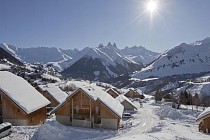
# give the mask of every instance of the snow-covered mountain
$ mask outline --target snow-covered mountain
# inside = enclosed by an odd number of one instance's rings
[[[5,44],[7,43],[2,43],[1,45],[0,43],[0,47],[4,49],[11,54],[17,58],[21,60],[29,63],[38,62],[44,63],[53,62],[58,62],[63,60],[72,59],[71,56],[70,56],[66,54],[70,54],[70,51],[72,55],[74,52],[73,50],[70,50],[66,51],[66,53],[63,52],[63,50],[56,48],[41,47],[33,48],[18,48],[14,46],[10,45]]]
[[[134,61],[141,64],[143,63],[145,64],[150,62],[156,58],[157,54],[157,53],[152,52],[142,47],[135,47],[122,49],[122,50],[118,49],[115,43],[114,44],[108,43],[108,45],[104,46],[101,43],[98,47],[94,48],[91,48],[87,47],[81,50],[75,49],[66,49],[68,50],[57,48],[40,47],[32,48],[19,48],[5,43],[1,43],[0,46],[2,48],[8,52],[15,57],[24,62],[30,63],[37,62],[51,65],[59,71],[61,71],[67,68],[86,55],[93,56],[93,58],[97,58],[99,56],[106,59],[105,61],[109,61],[109,63],[112,63],[121,56],[130,61]]]
[[[22,65],[22,64],[19,60],[14,57],[9,53],[3,49],[1,47],[0,50],[0,63],[2,60],[2,64],[3,62],[6,63],[7,62],[18,65]]]
[[[72,65],[68,68],[63,71],[62,73],[64,76],[77,78],[79,77],[84,79],[95,80],[103,80],[107,79],[111,77],[120,76],[118,75],[128,73],[130,72],[141,69],[143,65],[142,63],[138,63],[128,58],[123,54],[121,50],[117,48],[115,43],[113,44],[109,43],[105,46],[101,44],[98,47],[94,48],[85,48],[71,61]]]
[[[210,71],[210,38],[206,38],[206,39],[189,44],[183,43],[167,51],[159,56],[155,61],[145,68],[144,68],[140,71],[132,75],[133,78],[138,78],[157,77],[161,77],[174,75],[187,74],[191,74]]]
[[[131,47],[126,47],[123,49],[122,50],[123,54],[124,54],[129,58],[134,61],[138,63],[142,63],[147,64],[151,62],[157,58],[159,54],[160,53],[149,51],[151,50],[148,50],[145,48],[141,46],[135,46]]]

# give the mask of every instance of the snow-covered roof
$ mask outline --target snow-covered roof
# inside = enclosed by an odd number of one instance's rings
[[[128,92],[130,90],[126,88],[122,88],[118,90],[120,91],[118,92],[122,92],[120,93],[124,94]]]
[[[187,89],[187,92],[201,94],[205,94],[210,95],[210,82],[204,82],[202,83],[193,83],[193,86]]]
[[[1,73],[0,71],[0,88],[7,97],[8,97],[18,106],[26,113],[29,114],[51,103],[33,87],[26,81],[22,78],[11,73],[6,71],[2,71]]]
[[[126,89],[123,89],[123,92],[125,96],[128,92],[129,94],[129,91],[132,91],[140,95],[143,95],[143,92],[139,89],[130,88]]]
[[[200,121],[202,118],[207,117],[209,116],[210,118],[210,107],[206,108],[197,118],[196,121]]]
[[[98,100],[111,110],[111,111],[121,118],[122,118],[123,110],[124,110],[124,106],[121,104],[110,95],[103,90],[99,87],[94,84],[88,84],[90,85],[86,85],[81,87],[75,91],[70,95],[68,96],[66,100],[53,110],[50,112],[52,113],[54,112],[64,104],[65,104],[65,102],[80,90],[81,90],[92,99],[95,101]]]
[[[176,89],[173,91],[177,94],[180,94],[181,92],[185,92],[186,90],[189,86],[190,85],[186,85],[184,86]]]
[[[39,85],[37,86],[43,90],[43,91],[47,91],[57,102],[61,103],[67,98],[68,94],[60,89],[57,85],[53,84],[47,84],[45,85]]]
[[[129,100],[131,99],[129,99],[125,96],[121,94],[122,95],[117,96],[115,99],[121,103],[125,101],[126,101],[136,109],[137,109],[135,105]]]
[[[140,94],[138,95],[143,95],[143,93],[140,89],[136,89],[136,92]]]

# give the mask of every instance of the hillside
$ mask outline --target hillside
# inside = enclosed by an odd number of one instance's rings
[[[193,74],[210,71],[210,38],[207,38],[201,41],[197,41],[194,43],[189,44],[183,43],[171,49],[160,55],[155,61],[145,68],[144,68],[140,71],[139,71],[132,75],[133,78],[141,78],[139,79],[150,77],[160,77],[176,75],[189,74]]]
[[[0,49],[0,60],[5,60],[5,59],[10,62],[14,64],[21,65],[23,64],[17,59],[3,49],[1,47]]]

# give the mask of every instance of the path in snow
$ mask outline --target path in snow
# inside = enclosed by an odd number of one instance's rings
[[[129,131],[126,131],[124,134],[122,130],[122,134],[118,136],[113,138],[114,139],[118,139],[123,137],[132,136],[139,134],[141,134],[147,131],[153,127],[157,122],[154,120],[159,118],[156,117],[158,116],[155,116],[152,112],[152,111],[154,108],[155,107],[147,104],[143,104],[145,105],[141,108],[139,108],[139,114],[140,112],[139,118],[140,116],[139,120],[140,118],[140,124],[139,124],[135,127],[131,127],[133,128]]]

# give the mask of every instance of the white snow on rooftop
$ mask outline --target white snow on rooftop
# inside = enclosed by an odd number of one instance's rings
[[[80,88],[83,90],[94,99],[96,100],[97,99],[99,100],[109,108],[117,115],[120,117],[122,117],[123,112],[124,108],[124,106],[117,101],[110,95],[103,90],[101,88],[94,85],[91,85],[87,86]]]
[[[32,113],[32,112],[37,110],[51,103],[33,87],[26,81],[22,78],[15,75],[9,72],[3,71],[1,72],[0,73],[0,89],[12,100],[22,109],[28,114]]]
[[[125,101],[126,101],[133,106],[133,107],[137,109],[135,105],[125,96],[121,94],[122,95],[117,96],[115,99],[121,103]]]
[[[207,108],[198,116],[196,120],[199,121],[201,119],[206,116],[210,116],[210,107]]]
[[[48,91],[49,94],[54,97],[54,99],[60,103],[61,103],[67,98],[68,94],[61,90],[57,85],[53,84],[48,84],[46,85],[39,85],[40,88],[44,91]]]

